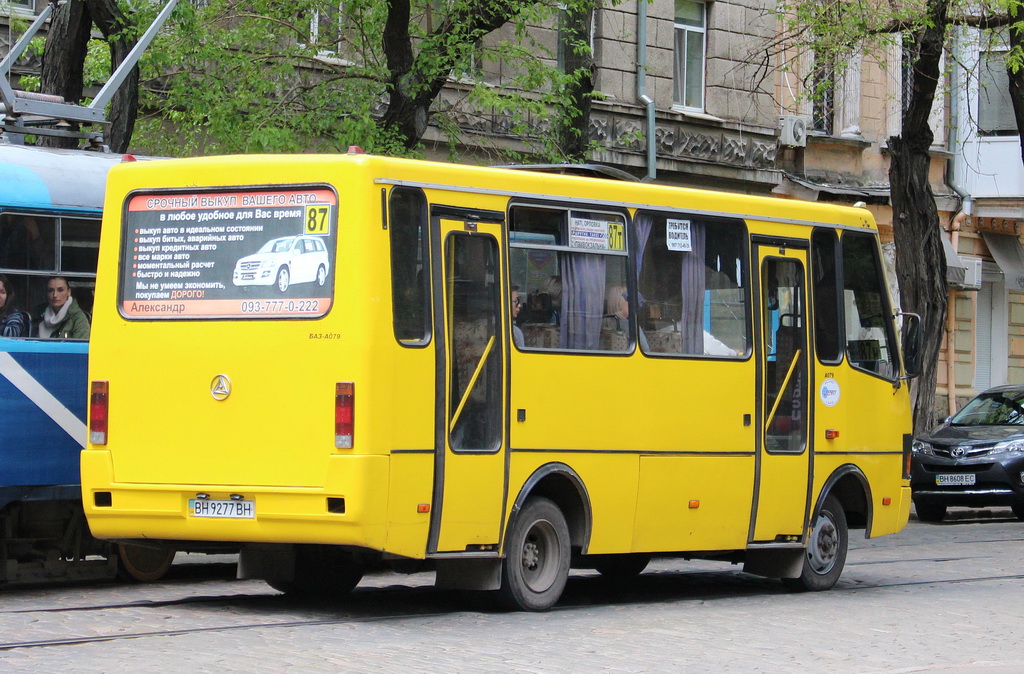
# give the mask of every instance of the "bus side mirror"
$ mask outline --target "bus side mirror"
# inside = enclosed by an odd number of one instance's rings
[[[902,378],[911,379],[920,375],[921,371],[923,351],[923,337],[921,316],[911,313],[901,313],[903,320],[903,346],[904,374]]]

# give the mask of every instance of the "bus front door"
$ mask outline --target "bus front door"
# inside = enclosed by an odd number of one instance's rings
[[[506,295],[503,291],[500,250],[502,213],[446,209],[434,206],[432,221],[434,250],[440,252],[434,256],[434,323],[436,327],[437,385],[434,500],[428,549],[430,553],[498,552],[504,501],[506,459],[505,444],[505,412],[507,351],[504,328]]]
[[[805,248],[791,246],[783,240],[758,245],[756,259],[759,267],[760,323],[759,350],[760,384],[760,446],[758,450],[755,486],[755,505],[750,542],[796,542],[802,540],[807,520],[810,483],[810,452],[808,446],[809,408],[808,390],[810,354],[809,349],[806,282],[807,252]]]

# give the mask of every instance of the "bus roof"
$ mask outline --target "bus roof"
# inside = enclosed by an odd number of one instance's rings
[[[68,210],[101,210],[107,174],[111,167],[124,161],[124,155],[96,152],[19,146],[0,142],[0,208],[40,208]]]
[[[258,166],[262,176],[292,174],[286,167],[324,170],[324,182],[329,182],[329,172],[348,164],[381,184],[399,184],[442,190],[497,194],[573,202],[582,199],[595,203],[633,207],[676,208],[693,212],[720,213],[752,219],[776,220],[800,224],[824,224],[861,229],[877,229],[874,218],[868,209],[769,196],[755,196],[713,189],[700,189],[517,169],[489,167],[349,153],[328,155],[234,155],[148,161],[130,165],[118,170],[140,171],[132,181],[138,189],[194,188],[199,186],[222,187],[244,184],[246,170]],[[238,176],[239,183],[205,182],[198,175],[221,177],[227,175]]]

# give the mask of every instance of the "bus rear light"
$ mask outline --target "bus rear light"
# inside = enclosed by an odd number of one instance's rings
[[[108,418],[109,398],[107,381],[92,381],[90,392],[90,414],[89,418],[90,442],[95,445],[107,445]]]
[[[826,439],[830,440],[835,439],[839,437],[839,431],[835,429],[826,429],[825,433]]]
[[[338,382],[336,386],[336,402],[335,407],[336,434],[335,443],[337,449],[349,449],[353,448],[354,432],[354,382]]]

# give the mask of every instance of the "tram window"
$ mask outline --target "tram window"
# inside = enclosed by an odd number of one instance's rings
[[[838,363],[842,358],[842,346],[840,340],[840,331],[837,252],[838,240],[834,230],[816,229],[812,235],[811,244],[811,273],[813,278],[815,343],[818,359],[824,363]]]
[[[519,288],[523,304],[516,321],[523,333],[523,349],[536,349],[626,352],[632,348],[633,336],[625,238],[625,219],[621,214],[582,210],[516,206],[511,209],[510,226],[510,265],[511,285]]]
[[[65,271],[94,273],[97,268],[99,243],[99,221],[69,218],[61,218],[61,269]]]
[[[405,345],[422,345],[428,342],[430,337],[428,239],[426,199],[420,190],[400,187],[395,187],[391,193],[389,225],[390,231],[393,310],[393,327],[396,338]]]
[[[847,232],[842,236],[843,289],[847,356],[851,364],[860,369],[874,373],[891,380],[899,374],[893,346],[895,342],[891,327],[888,291],[883,282],[882,268],[878,248],[871,236]]]
[[[10,270],[43,271],[56,271],[55,241],[57,220],[46,216],[3,212],[0,216],[0,268]],[[95,261],[92,267],[86,271],[95,272]]]
[[[648,353],[663,355],[704,355],[720,357],[742,357],[747,354],[749,341],[747,298],[745,228],[740,221],[707,218],[681,214],[666,214],[640,211],[634,221],[638,253],[637,271],[640,307],[638,313],[642,349]]]

